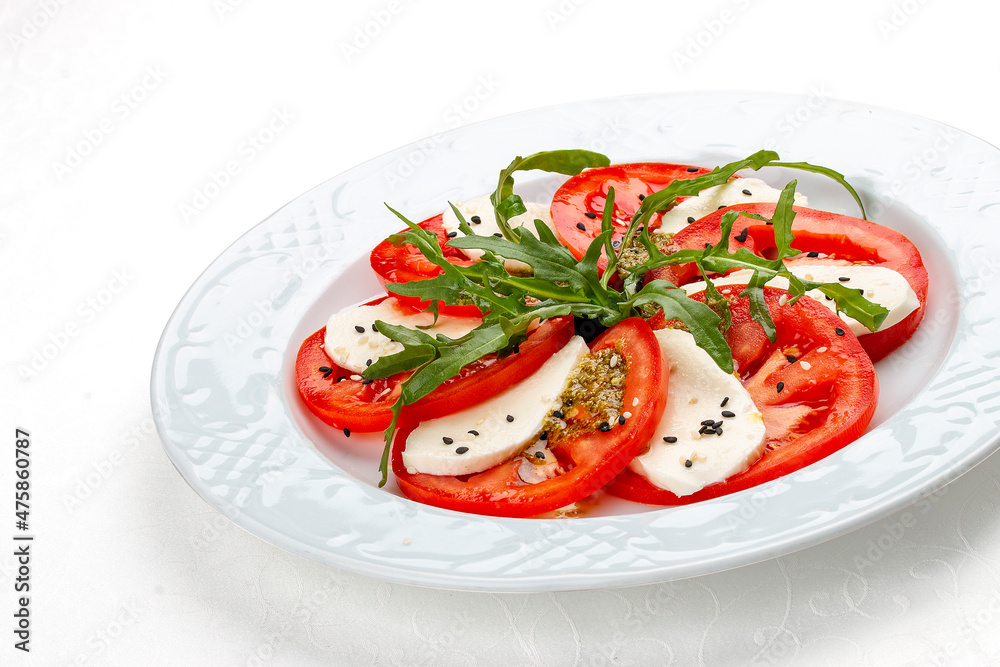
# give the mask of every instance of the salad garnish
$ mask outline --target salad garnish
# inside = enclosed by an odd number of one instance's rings
[[[726,373],[734,372],[733,358],[724,334],[730,320],[727,301],[712,284],[711,275],[749,268],[754,274],[741,295],[749,297],[751,315],[773,343],[777,334],[764,298],[764,284],[778,276],[789,281],[790,304],[813,288],[835,301],[837,310],[854,318],[874,332],[889,312],[840,282],[822,283],[799,278],[790,272],[783,261],[801,252],[791,247],[795,180],[784,186],[772,217],[731,210],[722,216],[722,237],[718,245],[665,253],[648,228],[656,213],[669,209],[681,197],[696,195],[703,189],[726,183],[740,170],[777,166],[824,174],[844,186],[865,213],[859,195],[839,172],[806,163],[780,162],[775,151],[762,151],[689,180],[677,180],[641,201],[617,250],[612,244],[615,189],[609,187],[601,221],[601,230],[578,261],[542,220],[534,220],[534,229],[510,226],[509,220],[527,210],[519,196],[513,193],[513,173],[534,169],[571,175],[588,168],[610,165],[608,157],[584,150],[559,150],[518,157],[502,170],[491,198],[501,236],[479,236],[455,206],[451,205],[464,235],[449,239],[450,247],[483,250],[482,260],[465,267],[448,262],[435,236],[387,205],[408,227],[406,231],[389,237],[393,244],[413,244],[427,260],[441,268],[441,274],[427,279],[386,285],[394,293],[431,302],[427,309],[437,315],[438,304],[475,304],[484,315],[481,326],[456,339],[377,321],[374,326],[379,332],[404,346],[401,352],[379,358],[361,374],[367,381],[410,371],[392,408],[392,420],[385,432],[385,448],[380,462],[381,486],[387,481],[390,448],[402,408],[423,398],[470,363],[488,354],[510,355],[537,321],[570,314],[608,327],[635,315],[648,317],[660,309],[667,320],[677,320]],[[773,259],[762,258],[742,247],[730,253],[729,240],[741,215],[773,226],[777,253]],[[665,280],[642,281],[647,272],[660,266],[694,263],[707,283],[705,303],[689,298],[686,292]],[[639,262],[626,267],[619,262],[619,252],[638,243],[644,251]],[[531,267],[531,275],[511,275],[503,259],[519,261]],[[604,254],[608,265],[602,273],[597,262]]]

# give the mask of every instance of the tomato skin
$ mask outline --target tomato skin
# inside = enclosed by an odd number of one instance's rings
[[[510,517],[531,517],[566,506],[595,492],[616,476],[639,453],[651,437],[665,406],[669,371],[652,330],[640,318],[631,318],[621,322],[599,336],[590,346],[592,352],[614,346],[630,366],[625,382],[624,405],[629,406],[638,398],[636,407],[625,407],[633,416],[622,425],[615,425],[609,432],[594,431],[565,439],[549,445],[560,461],[574,466],[563,474],[536,484],[526,484],[519,479],[520,455],[489,470],[463,478],[407,472],[402,460],[406,439],[417,423],[410,422],[398,431],[393,445],[392,464],[400,489],[409,498],[433,506],[470,513]]]
[[[300,348],[296,361],[296,382],[300,395],[312,413],[331,426],[356,432],[373,432],[385,430],[392,420],[391,408],[399,396],[401,383],[409,374],[403,373],[373,381],[369,386],[349,378],[354,372],[337,367],[323,350],[325,327],[305,339]],[[573,317],[567,316],[546,320],[519,345],[519,351],[499,360],[489,357],[468,365],[456,376],[448,380],[423,399],[404,408],[403,414],[415,419],[427,419],[440,417],[479,403],[532,374],[556,351],[565,345],[573,334]],[[321,367],[333,369],[331,373],[320,371]]]
[[[805,467],[839,450],[862,435],[876,410],[879,389],[874,367],[856,337],[823,305],[807,297],[800,298],[795,306],[778,304],[787,291],[765,287],[765,298],[778,330],[776,342],[770,344],[759,324],[750,319],[748,298],[731,301],[733,324],[727,334],[742,381],[763,416],[766,430],[765,454],[746,471],[682,497],[655,486],[628,468],[606,488],[614,495],[641,503],[660,505],[683,505],[726,495],[757,486]],[[796,363],[789,363],[784,354],[793,349],[798,353]],[[738,294],[744,287],[731,285],[732,294]],[[805,356],[811,367],[807,371],[800,363]],[[838,326],[845,332],[841,337],[835,333]],[[776,390],[779,382],[783,383],[782,391]]]
[[[905,342],[912,336],[924,316],[928,287],[928,275],[918,250],[903,234],[879,224],[839,214],[799,207],[792,207],[796,214],[792,226],[794,239],[791,245],[803,253],[786,261],[789,266],[800,261],[810,261],[804,254],[814,251],[826,254],[830,258],[881,266],[899,272],[907,281],[919,300],[920,307],[900,322],[888,328],[861,336],[859,341],[873,361],[878,361]],[[717,211],[697,221],[674,236],[673,241],[678,248],[703,248],[705,242],[718,242],[721,235],[719,228],[722,216],[728,211],[742,211],[772,218],[776,205],[772,203],[740,204]],[[775,248],[773,226],[741,216],[732,229],[734,237],[747,228],[745,247],[763,257]],[[647,280],[665,279],[680,285],[700,278],[694,264],[655,269],[647,275]]]
[[[640,195],[644,197],[661,190],[674,181],[688,179],[710,173],[710,169],[685,165],[662,163],[629,163],[586,170],[568,179],[554,194],[550,212],[556,234],[579,260],[583,257],[592,240],[600,233],[602,216],[609,185],[615,188],[614,225],[616,230],[611,240],[620,242],[632,217],[641,204]],[[655,229],[661,216],[657,214],[651,219],[650,227]],[[607,263],[606,256],[599,259],[599,267],[603,270]],[[588,218],[587,213],[595,214],[596,218]],[[584,230],[579,229],[578,224],[583,224]]]
[[[415,246],[408,244],[394,246],[389,239],[385,239],[374,248],[370,255],[370,264],[384,288],[389,283],[402,283],[430,278],[440,274],[442,269],[425,258]],[[439,214],[417,224],[422,228],[435,234],[445,257],[450,263],[462,266],[468,266],[475,263],[460,250],[449,245],[446,231],[443,226],[443,214]],[[447,305],[442,303],[439,307],[439,313],[459,317],[482,316],[481,311],[474,305]],[[386,289],[401,302],[420,310],[426,310],[430,303],[415,297],[396,294]]]

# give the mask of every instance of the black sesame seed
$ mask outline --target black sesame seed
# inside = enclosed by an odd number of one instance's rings
[[[798,360],[795,356],[791,355],[784,355],[786,356],[786,360],[790,363],[794,363]]]
[[[455,238],[458,234],[458,232],[457,231],[454,231],[450,232],[446,235],[448,239]]]
[[[586,231],[586,227],[584,223],[580,222],[582,223],[577,223],[576,226],[579,230],[584,231]]]
[[[715,429],[715,433],[717,436],[721,436],[723,433],[723,429],[720,427],[719,427]]]
[[[601,432],[607,432],[611,430],[611,428],[610,424],[606,421],[600,424],[598,428]]]
[[[838,336],[842,336],[846,333],[845,332],[842,328],[838,327],[835,330],[836,335]]]
[[[364,380],[360,383],[363,385],[368,385],[374,382],[374,380],[372,379],[366,379],[368,380]]]
[[[709,249],[712,248],[712,244],[707,242],[705,242],[705,249]]]
[[[444,444],[449,445],[453,444],[453,439],[449,437],[446,436],[442,438]]]
[[[571,398],[567,398],[564,403],[567,406],[572,406],[573,404],[573,399]]]
[[[638,197],[639,201],[641,201],[645,199],[646,195],[642,194],[639,194]]]
[[[620,241],[616,240],[612,242],[613,247],[616,248],[620,247],[621,243]]]
[[[726,398],[725,396],[720,405],[720,407],[724,407],[728,404],[729,400],[729,399],[728,395]]]
[[[784,388],[784,383],[782,382],[778,382],[776,386],[777,392],[780,393]]]
[[[553,412],[553,417],[554,417],[558,419],[563,419],[564,415],[563,411],[559,410],[557,410]]]
[[[353,328],[359,333],[363,333],[365,332],[365,328],[363,326],[357,325]]]
[[[457,448],[456,447],[455,453],[459,455],[466,454],[469,450],[469,448],[465,446],[461,446]]]
[[[470,219],[472,223],[476,224],[480,224],[482,221],[481,222],[481,217],[477,215],[473,215]]]
[[[708,419],[703,421],[700,423],[702,426],[713,426],[716,420],[712,419]]]
[[[862,295],[864,295],[865,291],[863,288],[858,288],[858,292]]]
[[[828,295],[825,295],[825,299],[828,300],[833,301],[834,299],[834,298]]]
[[[735,417],[735,413],[731,411],[725,410],[721,412],[721,414],[724,418],[731,418]]]
[[[545,459],[545,455],[543,451],[537,451],[534,453],[534,457],[540,459],[544,460]]]
[[[343,431],[345,437],[350,437],[350,431],[348,428],[344,428]]]
[[[506,421],[508,422],[512,422],[514,421],[514,417],[513,416],[508,414],[506,417]]]
[[[819,256],[819,252],[817,251],[809,251],[806,256],[811,258],[815,258]]]
[[[687,223],[689,224],[695,222],[696,219],[692,216],[689,216],[687,219]]]
[[[698,433],[702,435],[706,434],[710,432],[714,432],[714,428],[711,427],[707,425],[703,426],[699,429]]]
[[[700,169],[696,167],[688,167],[687,170],[687,172],[691,173],[696,172]]]
[[[366,367],[370,367],[372,365],[373,361],[372,359],[367,359],[366,362]]]
[[[543,431],[539,436],[539,440],[547,440],[547,431]]]
[[[331,367],[325,366],[320,366],[318,370],[325,373],[332,371]]]
[[[717,210],[720,210],[727,207],[725,205],[721,205],[719,206],[718,206]]]
[[[678,439],[674,436],[665,436],[664,438],[663,436],[663,441],[670,444],[676,443]]]
[[[466,432],[472,435],[477,436],[479,435],[479,432],[475,430],[470,430]]]
[[[717,421],[713,423],[713,428],[716,429],[720,428],[723,424],[723,422],[721,421]]]
[[[684,465],[688,468],[692,467],[693,463],[689,458],[688,460],[686,460]]]
[[[342,377],[337,377],[339,378],[335,381],[338,383],[347,379],[345,376],[340,376]]]
[[[591,212],[589,211],[585,213],[585,216],[590,219],[596,219],[597,215],[595,212]]]
[[[748,189],[743,189],[742,192],[744,195],[751,196],[752,194],[752,192]]]
[[[618,418],[618,421],[619,425],[624,425],[626,421],[626,419],[624,416],[620,415]]]
[[[842,276],[837,279],[841,282],[846,282],[850,281],[850,277]]]
[[[496,237],[501,237],[503,236],[502,233],[497,232],[492,235]]]

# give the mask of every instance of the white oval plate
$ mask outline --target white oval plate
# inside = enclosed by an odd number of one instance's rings
[[[244,529],[282,548],[336,567],[399,582],[452,589],[506,591],[548,591],[636,585],[705,574],[777,556],[832,538],[893,512],[960,476],[995,450],[998,438],[993,424],[1000,404],[1000,297],[997,286],[1000,151],[955,129],[908,114],[831,100],[756,93],[718,92],[616,98],[531,111],[451,131],[375,158],[305,193],[252,229],[214,261],[185,295],[165,328],[153,363],[152,402],[167,455],[198,494]],[[441,211],[446,202],[490,192],[500,169],[516,155],[557,148],[588,148],[606,153],[614,162],[660,160],[715,166],[764,148],[775,148],[785,160],[827,165],[844,173],[865,198],[871,219],[900,229],[920,247],[932,278],[926,318],[914,339],[877,366],[883,386],[879,410],[867,435],[819,463],[755,489],[686,507],[655,509],[605,500],[583,518],[533,520],[488,518],[435,509],[402,498],[392,483],[377,489],[378,435],[346,437],[314,420],[298,403],[292,373],[297,345],[335,310],[381,292],[366,262],[371,247],[400,226],[383,201],[418,221]],[[840,186],[807,174],[765,169],[760,176],[778,186],[794,176],[813,207],[858,214]],[[526,174],[517,187],[528,199],[548,198],[564,177]]]

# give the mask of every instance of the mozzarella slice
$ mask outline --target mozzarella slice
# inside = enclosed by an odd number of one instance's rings
[[[489,196],[482,196],[463,202],[456,202],[455,206],[462,214],[465,220],[477,235],[486,236],[500,234],[500,229],[496,222],[495,211]],[[534,219],[540,219],[551,228],[552,224],[548,205],[531,202],[524,202],[526,212],[511,218],[508,222],[512,228],[526,226],[534,232]],[[448,233],[456,232],[460,234],[458,218],[449,206],[444,212],[442,222],[445,229]],[[521,273],[530,271],[530,267],[522,262],[514,260],[505,260],[505,266],[510,273]],[[477,249],[465,249],[461,251],[470,259],[479,260],[482,256],[484,251]],[[479,219],[478,224],[473,218]]]
[[[539,434],[546,418],[559,404],[570,375],[589,349],[581,337],[575,336],[561,350],[553,355],[532,375],[490,399],[466,410],[442,418],[424,421],[410,433],[401,457],[408,471],[437,475],[461,475],[481,472],[502,463],[525,449]]]
[[[391,355],[403,350],[403,346],[376,331],[373,324],[377,320],[414,329],[431,325],[435,321],[431,312],[418,312],[400,305],[395,298],[388,298],[378,304],[355,307],[331,316],[327,323],[323,350],[335,364],[345,369],[360,373],[382,356]],[[476,317],[452,317],[440,316],[432,328],[421,330],[432,336],[442,334],[452,339],[460,338],[480,325],[482,320]]]
[[[761,180],[752,178],[738,178],[719,186],[711,187],[701,191],[697,196],[690,197],[663,214],[660,231],[666,233],[677,233],[692,222],[708,215],[722,207],[745,203],[776,203],[782,191],[771,187]],[[807,197],[796,192],[793,205],[807,206]]]
[[[877,330],[884,330],[898,323],[919,307],[919,299],[904,277],[894,270],[880,266],[854,264],[845,260],[811,261],[793,261],[788,264],[789,270],[799,278],[821,282],[839,282],[846,287],[863,289],[865,298],[881,305],[890,312]],[[717,286],[736,284],[746,284],[752,276],[752,270],[740,270],[721,278],[713,279],[713,283]],[[841,312],[839,316],[858,337],[871,333],[863,324]],[[818,289],[805,292],[811,297],[825,305],[836,314],[836,302],[828,298]],[[705,290],[705,282],[687,284],[683,287],[690,295]],[[769,286],[788,289],[789,285],[787,279],[779,277],[767,282]],[[840,278],[849,278],[845,282]]]
[[[762,416],[753,403],[749,394],[736,377],[722,371],[706,352],[697,346],[692,335],[686,331],[665,329],[655,332],[665,357],[670,363],[670,376],[666,407],[647,452],[632,460],[630,468],[656,486],[680,496],[686,496],[747,469],[764,451],[765,430]],[[716,434],[715,429],[701,434],[702,421],[721,422],[721,435]]]

